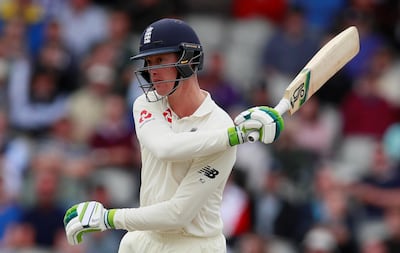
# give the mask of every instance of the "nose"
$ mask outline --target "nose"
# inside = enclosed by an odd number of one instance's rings
[[[157,76],[158,72],[158,70],[156,69],[149,69],[150,76],[153,77]]]

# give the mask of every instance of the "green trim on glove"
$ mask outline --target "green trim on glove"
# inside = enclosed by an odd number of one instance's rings
[[[79,216],[79,220],[81,223],[86,213],[86,211],[88,207],[90,202],[85,202],[87,203],[84,203],[82,211],[81,211]],[[84,227],[87,225],[83,225]],[[96,207],[97,209],[97,206]]]
[[[87,233],[95,232],[99,232],[102,230],[100,229],[88,229],[84,230],[78,233],[77,236],[77,242],[80,243],[81,243],[83,239],[83,235]]]
[[[231,127],[229,128],[228,129],[228,134],[229,142],[230,146],[234,146],[244,142],[240,142],[239,135],[238,131],[241,131],[236,127]]]
[[[73,218],[77,217],[77,210],[78,204],[75,205],[68,209],[64,217],[64,225],[66,226]]]
[[[280,132],[284,130],[284,121],[281,115],[273,108],[265,106],[260,106],[258,108],[266,113],[271,116],[276,124],[276,132],[274,140],[274,141],[279,138]]]
[[[106,223],[108,227],[113,229],[115,228],[114,219],[115,214],[117,210],[118,209],[111,209],[109,210],[108,210],[106,219]]]

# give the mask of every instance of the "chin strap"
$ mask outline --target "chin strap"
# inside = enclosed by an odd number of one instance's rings
[[[178,71],[177,77],[174,84],[173,88],[169,94],[166,96],[169,96],[173,94],[177,89],[179,85],[181,80],[180,81],[181,75]]]

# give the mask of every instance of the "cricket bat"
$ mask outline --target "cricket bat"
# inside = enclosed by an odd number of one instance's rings
[[[283,97],[275,107],[276,110],[282,115],[289,111],[290,115],[294,114],[311,96],[315,93],[336,73],[356,55],[359,51],[360,44],[358,31],[355,26],[350,26],[326,43],[311,59],[297,75],[285,90]],[[258,132],[251,132],[248,136],[248,141],[253,142],[259,139]]]

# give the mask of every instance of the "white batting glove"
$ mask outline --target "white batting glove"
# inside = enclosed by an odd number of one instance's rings
[[[274,109],[270,107],[264,106],[260,106],[258,107],[254,107],[244,111],[237,116],[234,121],[237,126],[241,126],[250,120],[255,120],[261,122],[262,126],[258,128],[256,132],[258,136],[258,140],[266,144],[271,143],[276,140],[279,136],[284,127],[284,123],[283,119],[279,113]],[[248,132],[247,136],[250,134]]]
[[[228,128],[228,132],[229,142],[230,146],[234,146],[236,145],[245,143],[248,139],[248,134],[254,131],[259,131],[260,128],[262,128],[262,124],[260,121],[254,120],[249,119],[238,125],[237,126]]]
[[[83,202],[75,205],[68,209],[64,217],[64,223],[67,239],[70,245],[75,245],[81,243],[83,234],[93,232],[102,231],[114,228],[113,218],[116,210],[112,209],[109,210],[105,209],[101,203],[94,201],[90,201],[88,202]]]

